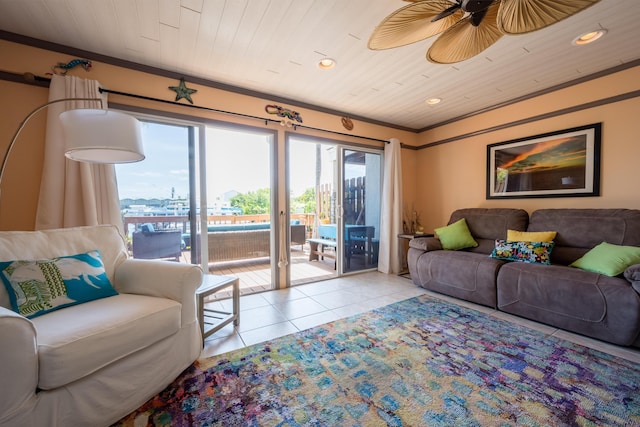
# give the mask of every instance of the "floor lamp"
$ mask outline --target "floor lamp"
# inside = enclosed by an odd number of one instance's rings
[[[61,121],[66,144],[65,156],[71,160],[94,163],[127,163],[140,161],[145,158],[143,151],[140,124],[138,120],[127,114],[101,109],[76,109],[62,112],[59,117]],[[0,185],[1,185],[8,158],[21,132],[29,120],[37,113],[53,104],[70,101],[98,101],[103,108],[104,104],[102,98],[65,98],[50,101],[38,107],[28,114],[16,131],[5,153],[0,170]]]

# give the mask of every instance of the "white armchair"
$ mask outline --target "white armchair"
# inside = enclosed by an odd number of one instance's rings
[[[201,349],[201,337],[196,315],[195,292],[202,280],[202,270],[197,266],[171,262],[129,259],[124,240],[114,226],[96,226],[33,232],[0,232],[0,261],[48,259],[100,249],[106,274],[118,294],[59,309],[33,318],[27,318],[13,311],[7,288],[0,283],[0,421],[0,426],[107,426],[134,410],[163,389],[199,356]]]

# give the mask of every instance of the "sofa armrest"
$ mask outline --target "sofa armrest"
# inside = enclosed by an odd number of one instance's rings
[[[152,296],[172,299],[182,304],[182,326],[197,320],[196,314],[195,291],[201,285],[203,274],[201,266],[165,261],[129,259],[116,266],[114,286],[118,292]]]
[[[435,237],[419,237],[413,239],[409,241],[409,247],[412,248],[424,251],[429,251],[442,250],[442,246],[439,239]]]
[[[11,424],[10,420],[20,416],[20,411],[29,411],[29,405],[34,405],[36,389],[38,382],[38,358],[36,340],[36,329],[32,322],[24,317],[3,307],[0,307],[0,360],[0,377],[4,396],[0,401],[0,425]]]
[[[636,264],[627,268],[624,273],[624,277],[629,281],[636,292],[640,294],[640,264]]]

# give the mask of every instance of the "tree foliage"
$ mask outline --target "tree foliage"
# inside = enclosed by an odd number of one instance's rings
[[[270,192],[268,188],[264,188],[254,191],[250,191],[246,193],[240,193],[230,199],[231,206],[241,208],[244,215],[257,214],[265,214],[270,212]],[[316,193],[314,188],[307,188],[304,193],[297,197],[291,198],[291,211],[297,213],[314,213],[316,209]]]
[[[250,191],[246,193],[240,193],[230,199],[230,203],[232,207],[238,207],[242,209],[243,214],[247,215],[254,214],[264,214],[270,212],[270,191],[268,188],[265,188],[254,191]]]
[[[316,209],[316,193],[314,188],[307,188],[304,193],[297,197],[291,199],[291,211],[297,213],[314,213]]]

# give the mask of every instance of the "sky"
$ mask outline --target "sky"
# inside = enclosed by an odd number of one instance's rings
[[[146,122],[142,122],[142,131],[145,160],[135,163],[117,164],[116,169],[120,198],[172,198],[172,188],[176,197],[188,197],[188,166],[187,129],[183,127],[153,124]]]
[[[158,198],[163,199],[188,197],[188,131],[184,127],[146,122],[142,122],[142,130],[144,149],[146,158],[141,162],[116,165],[120,198]],[[236,131],[208,128],[206,133],[207,143],[207,198],[211,199],[233,190],[242,193],[268,187],[270,183],[269,161],[270,155],[267,136]],[[291,181],[290,186],[292,192],[296,197],[315,185],[315,143],[293,143],[290,166]],[[330,179],[332,163],[329,159],[334,157],[335,149],[327,150],[325,145],[323,157],[323,178]]]

